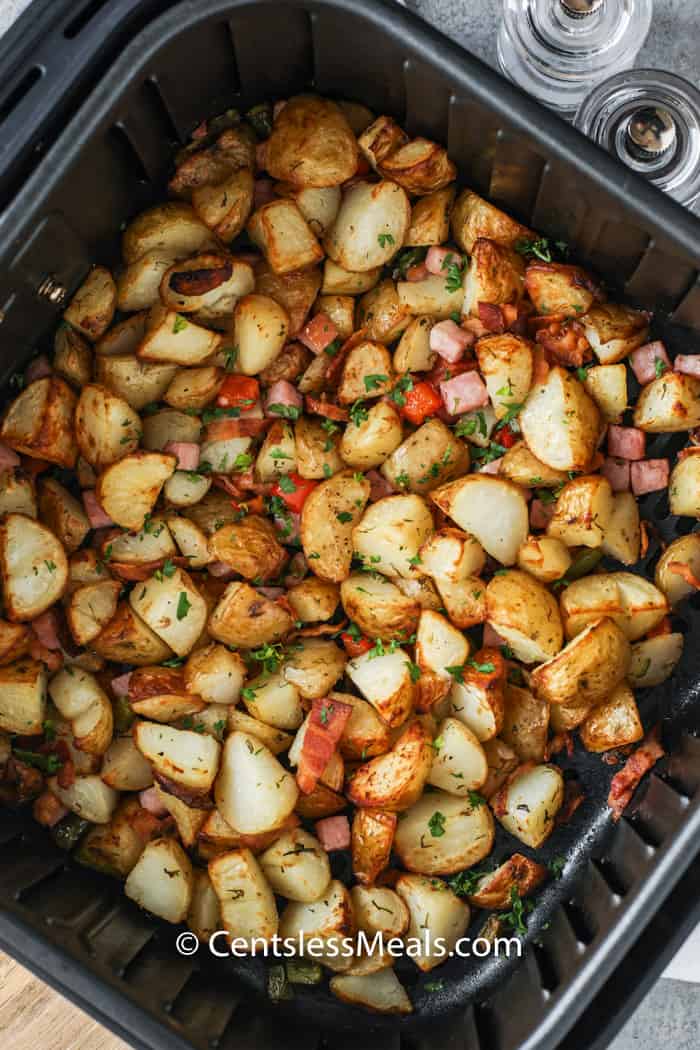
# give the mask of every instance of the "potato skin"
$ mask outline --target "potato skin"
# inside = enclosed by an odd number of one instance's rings
[[[234,582],[228,586],[208,621],[208,630],[213,638],[235,648],[253,648],[277,641],[291,629],[293,623],[292,618],[285,610],[245,583]]]
[[[426,781],[432,761],[431,737],[421,723],[417,721],[411,724],[388,753],[371,760],[358,768],[346,789],[346,795],[356,806],[398,812],[408,809],[419,799]]]
[[[552,659],[538,667],[531,673],[531,684],[537,695],[551,703],[572,706],[585,706],[601,702],[627,674],[631,659],[630,644],[621,629],[609,618],[603,617],[584,630]]]
[[[528,663],[545,660],[555,655],[561,648],[563,641],[563,629],[557,599],[540,583],[527,573],[517,569],[511,569],[494,576],[486,588],[487,606],[487,618],[510,645],[518,658]]]
[[[313,96],[299,96],[289,100],[276,118],[271,135],[267,142],[266,169],[273,178],[290,182],[296,186],[324,187],[341,185],[355,174],[358,161],[357,141],[341,109],[331,101]]]
[[[403,594],[394,583],[388,580],[374,580],[363,574],[356,574],[342,581],[340,593],[343,606],[348,617],[356,623],[361,632],[373,638],[391,639],[396,638],[400,640],[413,634],[416,630],[420,613],[420,607],[417,601]]]
[[[225,563],[246,579],[253,580],[258,578],[264,580],[278,576],[287,559],[286,552],[277,540],[276,530],[269,520],[255,515],[247,515],[243,520],[237,523],[225,525],[215,532],[209,542],[210,551],[216,561]]]
[[[649,433],[672,433],[685,431],[700,426],[700,380],[688,375],[672,372],[667,372],[643,386],[634,409],[634,426]]]
[[[381,469],[382,474],[400,490],[423,494],[450,480],[467,472],[470,464],[469,447],[454,436],[453,432],[439,419],[431,419],[422,425],[403,441],[386,460]]]
[[[352,824],[351,841],[353,875],[360,884],[371,886],[389,863],[393,840],[397,823],[396,813],[358,808],[355,812]]]
[[[57,376],[49,376],[30,383],[9,406],[2,424],[0,436],[15,450],[33,457],[44,459],[63,467],[74,468],[78,453],[74,432],[73,421],[77,399],[75,393],[65,381]]]
[[[564,369],[558,366],[551,369],[544,383],[534,387],[519,417],[520,424],[524,439],[532,453],[544,463],[555,469],[569,471],[584,471],[593,456],[600,431],[600,414],[595,404],[578,380]]]
[[[301,536],[303,549],[314,574],[326,580],[339,583],[348,576],[352,557],[352,529],[359,521],[370,492],[370,483],[366,478],[356,479],[352,471],[347,470],[338,473],[315,488],[304,503],[301,520]],[[345,515],[350,515],[350,521],[345,521]]]
[[[533,235],[533,231],[519,223],[471,190],[465,189],[458,197],[452,210],[451,219],[452,232],[457,243],[461,249],[471,254],[478,238],[487,238],[505,247],[512,248],[520,239],[530,239]]]
[[[548,877],[547,867],[519,853],[515,853],[490,874],[479,881],[475,892],[469,895],[469,902],[476,907],[501,910],[509,908],[512,901],[512,892],[514,888],[521,899],[533,891]]]

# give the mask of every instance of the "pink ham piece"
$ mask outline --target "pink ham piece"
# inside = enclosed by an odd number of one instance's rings
[[[700,379],[700,353],[689,355],[678,355],[674,360],[674,370],[681,373]]]
[[[276,417],[279,413],[271,411],[272,406],[283,405],[289,407],[296,407],[301,410],[303,406],[303,397],[296,388],[288,380],[279,380],[270,387],[265,398],[265,415]]]
[[[49,609],[38,617],[33,620],[31,626],[40,644],[51,650],[61,650],[61,644],[58,635],[58,630],[59,626],[57,613],[54,609]]]
[[[672,367],[664,345],[661,341],[654,341],[640,347],[631,353],[629,360],[633,371],[639,383],[643,385],[651,381],[664,371]]]
[[[491,625],[489,622],[484,623],[482,648],[499,648],[503,645],[506,644],[505,641]]]
[[[163,817],[167,815],[168,811],[161,801],[159,796],[155,787],[150,787],[139,792],[139,802],[142,807],[155,816],[159,817]]]
[[[111,680],[111,688],[115,696],[122,698],[128,697],[129,693],[129,684],[132,672],[128,672]]]
[[[270,600],[275,601],[279,598],[284,595],[285,591],[283,587],[263,586],[258,586],[256,590]]]
[[[44,378],[52,374],[52,369],[48,358],[44,355],[40,355],[29,363],[24,373],[25,381],[27,385],[39,379]]]
[[[654,460],[646,460],[632,463],[630,476],[633,493],[638,496],[665,489],[668,485],[669,473],[669,463],[667,459],[656,459]]]
[[[82,492],[83,503],[86,513],[90,522],[91,528],[95,529],[112,526],[115,524],[99,503],[94,490],[87,489]]]
[[[452,415],[463,414],[485,406],[490,401],[487,388],[476,371],[467,371],[449,380],[440,382],[439,387],[447,411]]]
[[[484,474],[496,475],[500,473],[501,465],[504,457],[500,457],[493,460],[479,468],[479,473]]]
[[[463,264],[462,256],[452,250],[436,246],[432,246],[428,252],[425,261],[425,265],[430,274],[437,275],[444,275],[450,264],[456,264],[461,268]]]
[[[627,427],[611,424],[608,429],[607,444],[609,456],[615,457],[626,460],[640,460],[644,458],[646,447],[646,436],[644,432],[634,427]]]
[[[533,499],[530,505],[530,524],[533,529],[542,529],[546,528],[554,513],[555,504],[545,504],[541,499]]]
[[[299,788],[305,794],[311,794],[315,789],[321,776],[335,751],[346,723],[353,711],[352,706],[338,701],[325,698],[314,699],[304,736],[299,765],[296,777]]]
[[[313,317],[304,327],[297,337],[299,341],[315,354],[321,354],[338,336],[338,329],[330,317],[322,312]]]
[[[191,442],[186,442],[168,441],[163,449],[164,453],[174,455],[178,461],[177,465],[179,470],[190,471],[196,471],[200,460],[200,447],[197,443]]]
[[[274,185],[272,180],[265,178],[260,178],[255,180],[254,189],[254,211],[266,204],[270,203],[275,200]]]
[[[20,458],[14,450],[2,442],[0,442],[0,470],[5,470],[12,469],[20,465]]]
[[[431,330],[429,341],[430,349],[438,354],[449,363],[455,363],[462,358],[466,350],[474,343],[475,339],[473,334],[464,330],[452,320],[444,320],[434,325]]]
[[[349,848],[351,843],[351,836],[350,825],[347,817],[342,815],[325,818],[316,822],[315,828],[318,839],[326,852],[330,852]]]
[[[371,486],[369,498],[371,502],[376,502],[381,499],[394,494],[398,491],[390,481],[383,476],[378,470],[370,469],[365,475]]]
[[[210,563],[206,566],[208,573],[213,576],[219,578],[233,578],[235,575],[235,571],[227,564],[219,561],[215,561]]]
[[[406,280],[410,283],[419,283],[430,276],[430,272],[424,262],[408,268],[406,272]]]
[[[608,479],[614,492],[620,492],[629,491],[630,487],[631,469],[631,464],[629,460],[618,459],[611,457],[607,457],[604,462],[601,468],[601,474]]]

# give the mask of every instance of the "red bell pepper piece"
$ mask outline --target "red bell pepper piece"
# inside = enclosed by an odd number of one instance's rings
[[[299,515],[308,496],[318,484],[316,480],[302,478],[298,473],[293,472],[276,482],[272,489],[272,495],[281,498],[289,509]]]
[[[511,448],[517,443],[518,438],[513,432],[509,424],[498,426],[493,434],[493,441],[498,444],[507,449]]]
[[[441,396],[437,389],[427,381],[419,381],[413,385],[412,389],[405,392],[405,404],[401,409],[401,414],[412,423],[419,427],[427,417],[434,415],[441,409],[443,404]]]
[[[218,393],[216,402],[219,407],[226,408],[238,408],[242,411],[250,410],[259,399],[260,391],[258,380],[253,377],[235,374],[226,377]]]
[[[340,636],[346,651],[348,655],[352,658],[359,656],[368,651],[372,648],[372,642],[364,636],[356,638],[348,632],[342,632]]]

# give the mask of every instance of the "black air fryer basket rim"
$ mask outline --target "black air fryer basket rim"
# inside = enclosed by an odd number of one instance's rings
[[[644,180],[630,172],[532,100],[523,97],[512,85],[410,14],[380,0],[287,0],[287,6],[362,15],[370,29],[390,27],[391,34],[412,54],[430,64],[439,53],[442,71],[533,140],[550,156],[576,165],[585,178],[624,204],[630,214],[699,264],[700,223]],[[178,5],[142,30],[104,75],[0,219],[0,250],[6,258],[19,243],[45,202],[52,184],[68,169],[97,129],[113,121],[113,101],[165,43],[203,20],[252,6],[243,0],[221,0],[206,4],[192,0]],[[700,841],[700,797],[690,804],[679,832],[659,848],[651,875],[627,895],[616,922],[591,946],[574,977],[553,998],[548,1012],[519,1050],[547,1050],[557,1044],[638,937],[697,852]],[[127,1000],[114,984],[102,983],[87,967],[56,946],[49,947],[37,928],[4,911],[0,912],[0,941],[67,995],[65,975],[75,975],[74,998],[137,1045],[157,1047],[188,1045],[132,1000]],[[99,30],[99,17],[89,29],[93,34]],[[278,6],[268,0],[259,0],[258,6]]]

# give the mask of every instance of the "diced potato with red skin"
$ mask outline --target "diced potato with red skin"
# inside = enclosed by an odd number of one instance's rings
[[[432,739],[420,722],[412,722],[390,751],[360,766],[355,772],[346,789],[346,795],[355,806],[399,812],[408,809],[420,797],[429,773],[432,760]]]

